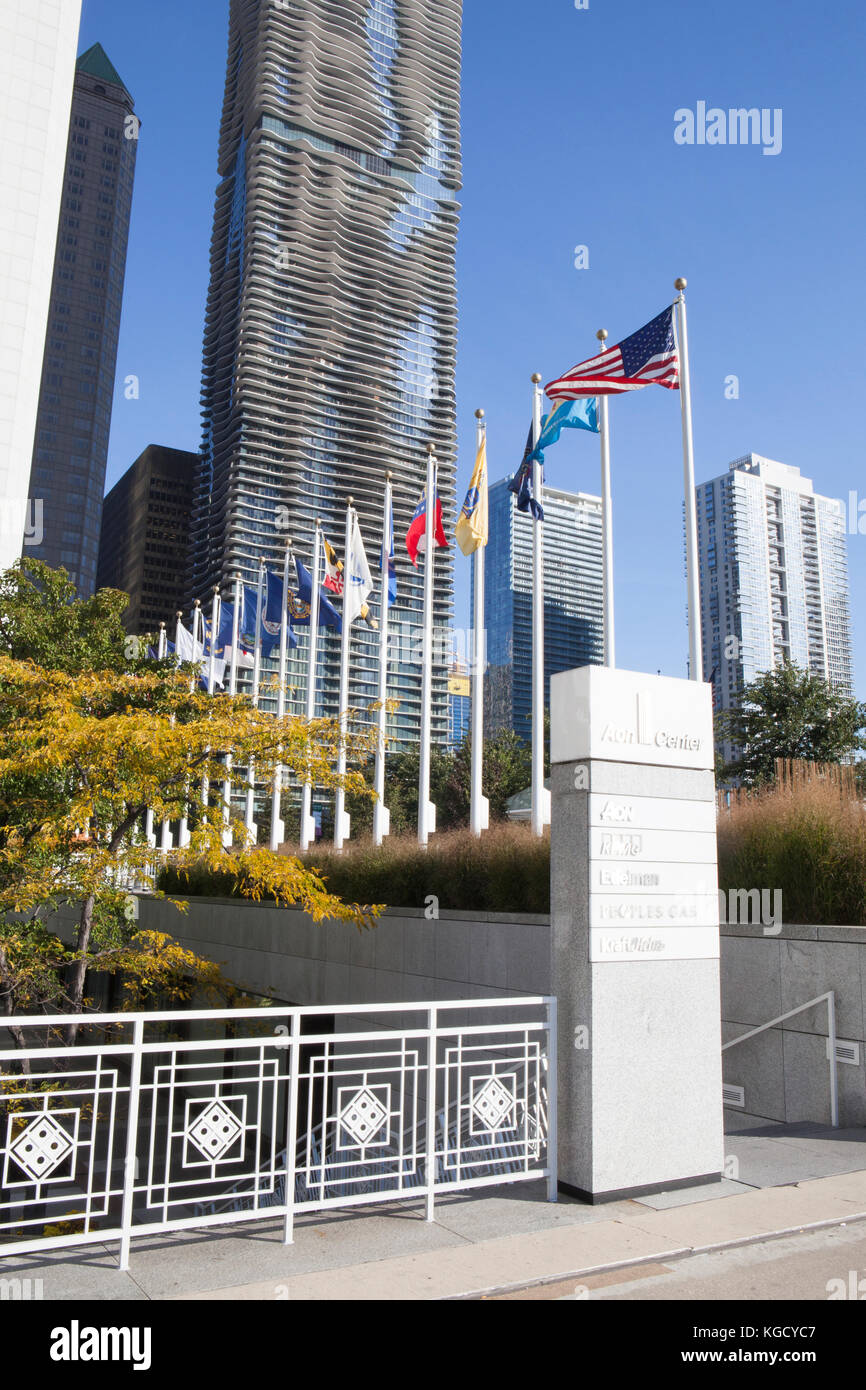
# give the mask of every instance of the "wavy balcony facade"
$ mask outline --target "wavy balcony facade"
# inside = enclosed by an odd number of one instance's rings
[[[236,573],[254,583],[260,558],[280,568],[289,533],[299,557],[310,563],[315,517],[321,517],[329,540],[341,550],[347,497],[354,497],[371,563],[378,565],[385,472],[394,472],[399,598],[391,617],[395,635],[393,694],[400,704],[392,732],[399,745],[412,746],[420,727],[421,672],[413,630],[421,623],[422,581],[401,546],[425,479],[428,442],[436,444],[446,525],[456,521],[456,247],[459,221],[461,0],[232,0],[203,363],[203,449],[195,497],[191,596],[207,600],[216,585],[227,594]],[[361,626],[354,640],[351,706],[364,711],[376,698],[376,636]],[[337,713],[339,640],[327,634],[318,679],[321,713]],[[438,553],[435,625],[449,628],[453,605],[452,555]],[[447,652],[436,661],[435,732],[444,742],[447,730]],[[302,640],[290,677],[299,711],[306,680],[306,641]]]

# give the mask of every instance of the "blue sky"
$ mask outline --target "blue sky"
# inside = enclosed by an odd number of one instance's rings
[[[864,345],[864,129],[861,74],[866,12],[856,0],[821,6],[802,0],[729,0],[723,7],[684,0],[591,0],[584,11],[568,0],[465,0],[463,213],[460,251],[461,334],[458,388],[461,434],[461,489],[471,473],[476,406],[488,411],[492,477],[502,476],[519,462],[529,421],[531,372],[552,378],[595,350],[595,330],[605,326],[614,342],[639,328],[673,299],[673,278],[687,275],[698,482],[723,472],[730,460],[752,451],[799,466],[825,495],[866,498],[862,417]],[[99,39],[134,95],[143,121],[118,366],[119,383],[132,372],[141,378],[141,400],[116,395],[108,478],[111,485],[150,441],[198,449],[200,357],[226,40],[228,0],[147,0],[146,6],[84,0],[81,48]],[[612,402],[618,652],[621,666],[684,676],[687,650],[681,518],[683,490],[679,403],[676,394],[652,388]],[[783,151],[773,158],[757,147],[677,146],[673,112],[700,102],[719,107],[782,108]],[[580,433],[548,452],[550,484],[598,491],[598,441]],[[849,539],[858,694],[866,699],[866,534]],[[457,555],[457,625],[468,624],[468,563]],[[740,378],[740,400],[725,399],[726,377]],[[589,248],[589,270],[574,269],[574,250]]]

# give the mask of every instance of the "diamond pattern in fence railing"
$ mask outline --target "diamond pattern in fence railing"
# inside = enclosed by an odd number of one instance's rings
[[[217,1099],[207,1104],[192,1123],[186,1128],[186,1137],[199,1152],[208,1160],[218,1163],[235,1143],[242,1132],[242,1126],[235,1114],[221,1101]]]
[[[501,1128],[507,1119],[512,1117],[516,1103],[516,1098],[513,1092],[506,1087],[500,1078],[492,1076],[480,1087],[477,1079],[474,1083],[471,1110],[487,1130],[495,1132]]]
[[[387,1090],[387,1100],[385,1105],[372,1090],[367,1087],[359,1089],[340,1112],[340,1124],[356,1144],[363,1147],[373,1142],[380,1133],[388,1120],[390,1105],[390,1087],[378,1088]]]
[[[8,1144],[8,1149],[15,1162],[29,1177],[38,1182],[51,1175],[72,1152],[75,1146],[72,1136],[49,1114],[45,1113],[37,1116],[15,1140]],[[10,1130],[13,1121],[10,1116]]]

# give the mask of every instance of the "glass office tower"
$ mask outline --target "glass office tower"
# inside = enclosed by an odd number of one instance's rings
[[[67,156],[31,473],[31,497],[44,499],[44,541],[27,552],[55,568],[64,567],[84,598],[95,591],[103,502],[139,129],[132,98],[101,45],[95,44],[77,59]]]
[[[454,527],[456,482],[455,375],[457,321],[455,264],[461,178],[459,110],[462,0],[310,0],[282,5],[265,0],[232,0],[203,365],[203,450],[195,491],[190,597],[209,602],[214,585],[228,593],[236,573],[255,583],[260,559],[281,570],[287,538],[309,567],[315,518],[321,517],[328,540],[342,552],[346,499],[354,497],[371,565],[379,563],[385,471],[393,470],[399,602],[390,617],[397,635],[391,693],[401,703],[390,732],[403,747],[417,740],[420,728],[421,670],[411,632],[421,622],[422,578],[409,562],[402,543],[425,480],[428,442],[437,447],[446,527]],[[359,623],[353,643],[351,706],[364,711],[376,698],[377,635]],[[339,638],[325,632],[318,681],[320,715],[338,712]],[[438,553],[435,625],[448,628],[453,606],[452,556]],[[434,738],[447,737],[447,665],[437,662],[434,692]],[[308,642],[303,636],[290,673],[296,711],[302,708]]]
[[[490,732],[509,728],[527,740],[531,738],[533,521],[529,515],[519,512],[507,478],[490,488],[490,540],[485,553],[485,620],[489,663],[485,683],[486,725]],[[550,679],[553,674],[604,661],[603,608],[603,560],[601,499],[585,494],[574,494],[547,487],[544,491],[545,657],[545,704],[549,708]]]

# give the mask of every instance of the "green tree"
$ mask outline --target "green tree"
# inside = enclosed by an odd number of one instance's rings
[[[484,741],[482,788],[490,803],[491,823],[507,820],[507,804],[510,798],[526,789],[531,784],[532,762],[531,747],[511,730],[502,730]],[[445,793],[445,828],[469,825],[471,790],[471,740],[468,736],[453,756],[452,767]]]
[[[766,784],[774,780],[776,759],[799,759],[818,762],[837,763],[866,747],[866,706],[836,691],[824,680],[788,661],[774,670],[763,674],[744,689],[740,708],[722,713],[716,721],[719,741],[729,741],[738,752],[725,769],[725,778],[741,780],[746,785]]]
[[[17,660],[29,660],[46,669],[60,670],[76,675],[83,671],[125,671],[144,668],[147,663],[147,644],[128,637],[121,620],[129,604],[128,596],[115,590],[102,590],[89,599],[80,599],[65,570],[53,570],[37,559],[25,558],[0,575],[0,651]]]

